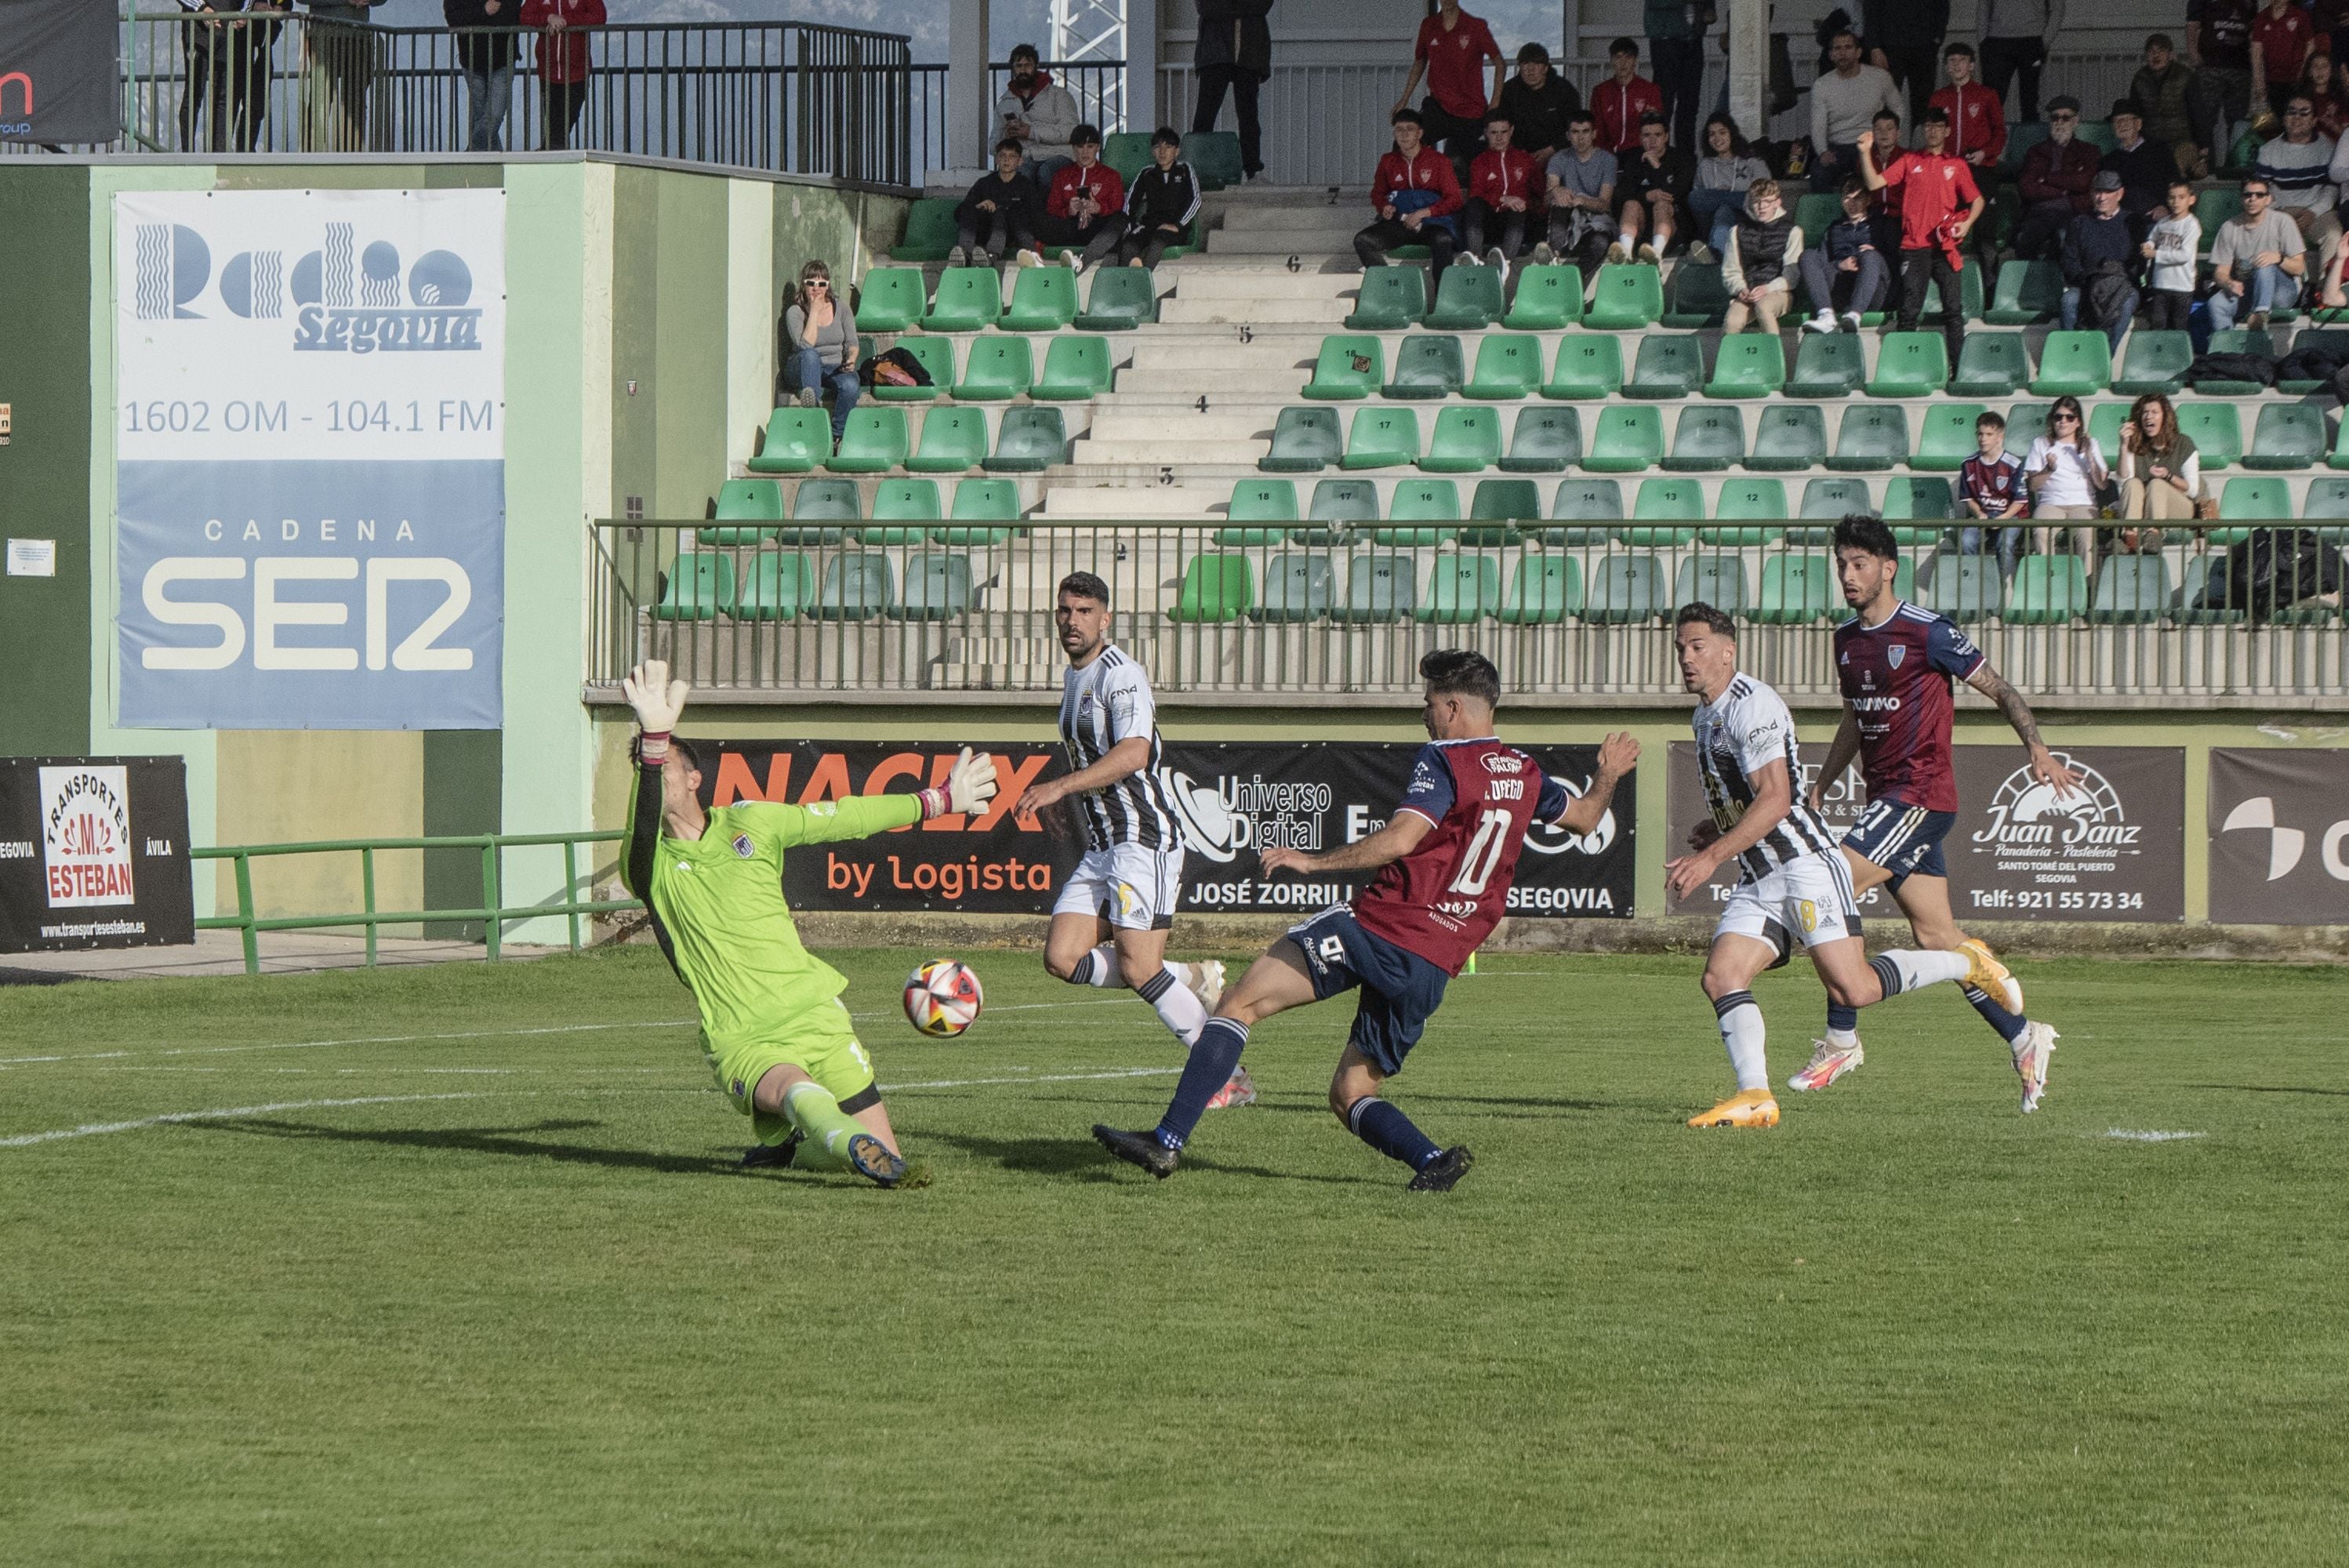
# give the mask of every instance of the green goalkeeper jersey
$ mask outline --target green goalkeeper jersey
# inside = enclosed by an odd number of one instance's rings
[[[719,1041],[758,1037],[841,995],[845,977],[803,948],[781,884],[784,851],[801,845],[861,839],[921,820],[921,801],[912,793],[858,797],[806,806],[752,801],[710,810],[705,832],[698,841],[677,840],[663,830],[658,766],[639,768],[625,877],[631,890],[647,903],[661,947],[695,998],[706,1036]]]

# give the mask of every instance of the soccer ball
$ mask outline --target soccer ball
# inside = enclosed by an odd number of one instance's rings
[[[905,1010],[915,1029],[926,1035],[941,1037],[958,1037],[976,1021],[984,1005],[980,982],[971,968],[957,961],[940,959],[924,964],[908,977],[904,995]]]

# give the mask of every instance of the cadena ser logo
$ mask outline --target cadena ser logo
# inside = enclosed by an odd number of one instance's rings
[[[481,308],[471,304],[474,272],[455,251],[435,248],[408,261],[396,244],[383,239],[365,240],[353,222],[325,222],[320,245],[290,262],[282,249],[247,249],[227,258],[215,272],[211,246],[195,228],[176,222],[141,222],[135,227],[133,263],[136,316],[142,321],[205,320],[217,309],[254,323],[291,323],[295,350],[353,354],[481,351]]]
[[[47,903],[51,908],[131,903],[134,900],[127,769],[121,766],[79,766],[39,769]]]
[[[2103,774],[2075,757],[2059,751],[2054,756],[2079,773],[2081,784],[2068,795],[2059,796],[2052,787],[2034,780],[2028,766],[2014,769],[1999,786],[1987,810],[1989,824],[1971,834],[1977,852],[2063,857],[2139,855],[2142,825],[2130,822],[2119,793]]]

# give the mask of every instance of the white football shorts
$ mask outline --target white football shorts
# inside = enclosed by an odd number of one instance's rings
[[[1785,954],[1797,938],[1806,949],[1844,937],[1861,935],[1862,926],[1847,864],[1839,851],[1806,855],[1776,868],[1760,879],[1742,882],[1732,892],[1723,910],[1715,935],[1732,934],[1768,942]]]
[[[1184,854],[1180,849],[1154,849],[1129,842],[1088,851],[1062,885],[1052,913],[1091,913],[1107,921],[1115,929],[1171,929],[1179,896]]]

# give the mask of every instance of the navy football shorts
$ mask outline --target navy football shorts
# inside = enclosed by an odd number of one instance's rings
[[[1385,1077],[1398,1073],[1444,995],[1448,976],[1440,966],[1362,929],[1350,908],[1339,904],[1290,929],[1287,936],[1301,949],[1318,1001],[1359,988],[1358,1010],[1349,1041]]]
[[[1891,873],[1891,885],[1897,888],[1909,875],[1948,876],[1941,841],[1955,822],[1955,812],[1930,810],[1888,797],[1869,801],[1841,841],[1844,847]]]

